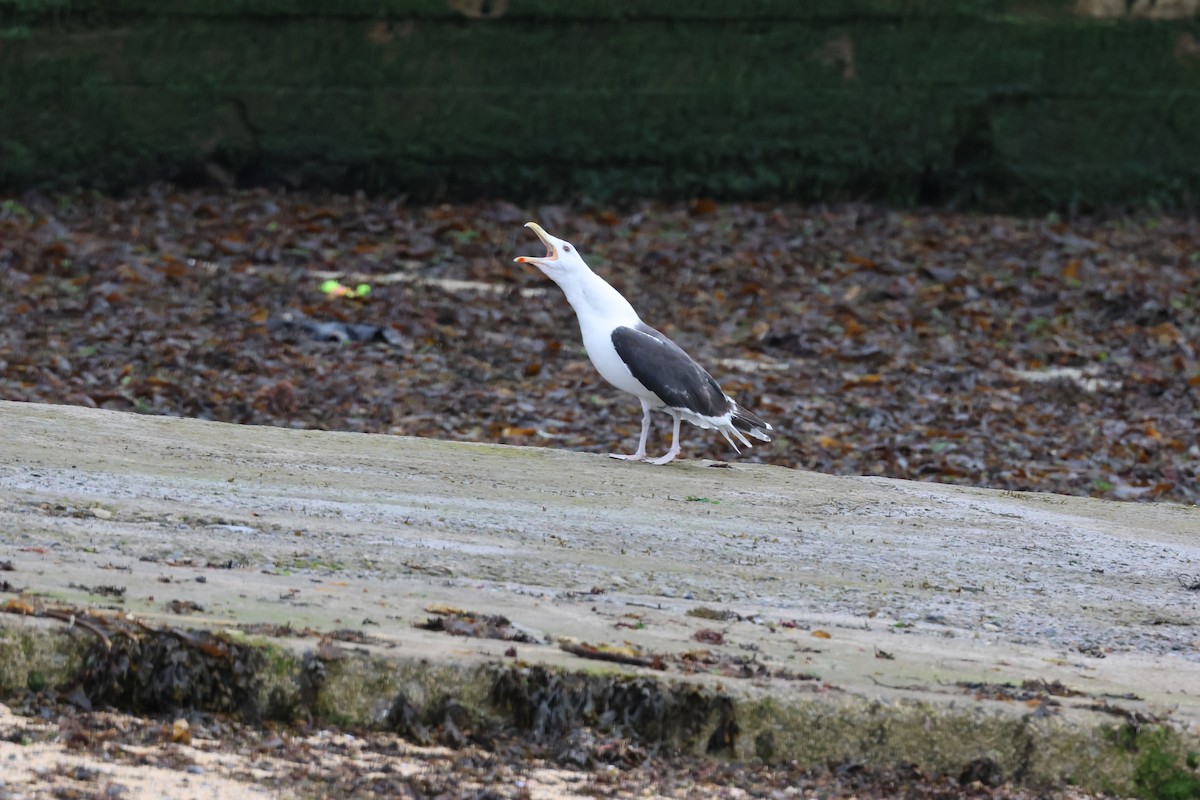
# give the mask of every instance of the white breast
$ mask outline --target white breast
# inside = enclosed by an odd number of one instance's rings
[[[635,378],[617,353],[612,341],[612,331],[619,326],[633,327],[641,321],[636,312],[624,297],[600,277],[592,273],[576,292],[567,292],[568,299],[576,312],[585,348],[594,366],[603,378],[617,388],[648,400],[656,406],[661,404],[657,397]]]
[[[593,364],[602,377],[615,387],[658,404],[657,398],[633,376],[613,345],[611,335],[613,325],[585,325],[581,318],[581,329],[583,336],[584,345]]]

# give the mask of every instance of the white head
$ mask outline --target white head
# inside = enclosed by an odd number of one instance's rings
[[[525,227],[530,228],[545,245],[547,252],[544,257],[516,257],[516,263],[532,264],[565,289],[571,284],[577,284],[592,272],[572,244],[550,235],[535,222],[528,222]]]
[[[602,278],[594,273],[583,260],[574,246],[545,232],[537,223],[529,222],[525,225],[535,232],[548,251],[544,257],[517,257],[515,262],[534,265],[558,284],[577,314],[586,339],[589,326],[600,325],[607,337],[615,324],[636,325],[640,320],[636,312],[626,299]]]

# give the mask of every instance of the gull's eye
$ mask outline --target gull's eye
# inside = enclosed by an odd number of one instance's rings
[[[566,252],[571,252],[572,250],[571,246],[569,245],[564,245],[563,250]]]

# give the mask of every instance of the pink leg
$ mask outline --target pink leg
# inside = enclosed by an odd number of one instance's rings
[[[673,429],[672,444],[668,452],[661,457],[654,459],[648,459],[648,463],[659,465],[665,464],[673,460],[680,453],[680,441],[679,443],[681,420],[681,416],[676,413],[672,413],[673,419]]]
[[[643,412],[642,427],[637,451],[633,454],[626,455],[622,454],[610,453],[609,456],[616,459],[632,461],[640,461],[646,459],[646,449],[650,426],[651,408],[649,403],[644,398],[641,402]]]

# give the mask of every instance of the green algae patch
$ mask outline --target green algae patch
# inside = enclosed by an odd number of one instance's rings
[[[15,628],[0,625],[0,698],[11,697],[28,690],[37,692],[50,687],[60,686],[70,682],[79,671],[88,648],[88,642],[80,636],[64,630],[49,630],[41,627]]]
[[[1049,786],[1079,785],[1089,789],[1124,794],[1137,793],[1138,775],[1147,772],[1143,759],[1088,718],[1067,714],[1044,714],[1034,709],[1023,715],[967,707],[948,709],[922,702],[906,701],[881,702],[847,695],[782,704],[771,697],[745,700],[736,706],[741,730],[736,755],[770,761],[794,760],[801,764],[860,763],[882,765],[902,763],[917,764],[925,774],[944,774],[968,779],[975,774],[987,776],[987,782],[1011,782],[1018,785]],[[1182,738],[1168,727],[1151,726],[1172,742]]]
[[[459,443],[455,442],[453,446],[460,447],[464,444],[469,447],[475,452],[489,455],[512,458],[542,458],[546,457],[546,450],[539,448],[505,445],[500,445],[473,443]]]
[[[1130,782],[1123,784],[1112,784],[1110,791],[1132,794],[1150,800],[1189,800],[1200,797],[1200,747],[1196,741],[1189,741],[1175,730],[1161,726],[1145,726],[1135,718],[1123,725],[1106,731],[1106,737],[1113,745],[1134,759],[1135,764]]]

